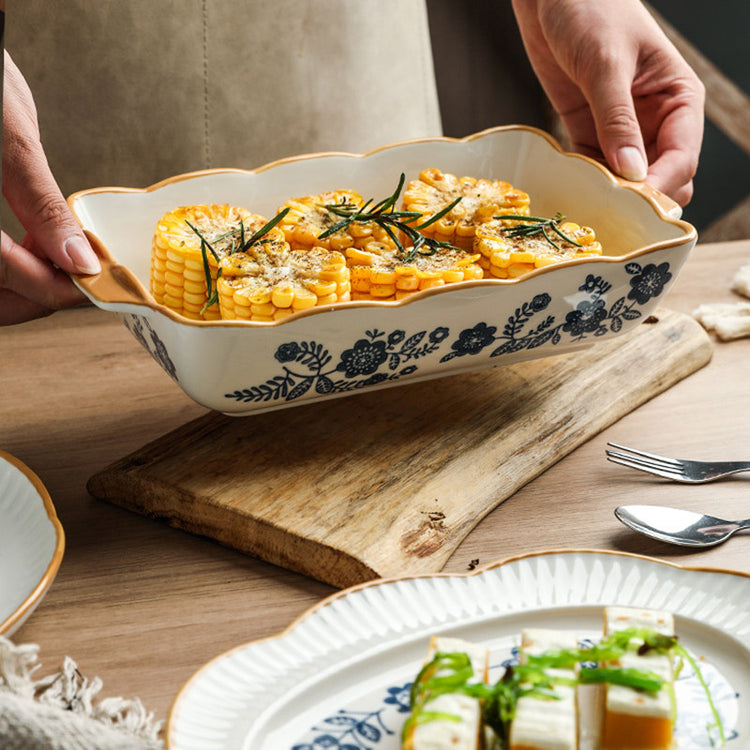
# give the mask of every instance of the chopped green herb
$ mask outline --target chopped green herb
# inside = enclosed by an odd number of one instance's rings
[[[702,687],[707,698],[714,721],[706,727],[710,737],[713,737],[713,730],[715,729],[719,736],[719,747],[723,747],[726,742],[726,737],[722,720],[714,703],[709,689],[701,672],[695,660],[681,644],[675,644],[675,653],[683,660],[687,661],[693,669]]]
[[[718,733],[718,747],[723,746],[726,740],[723,724],[698,665],[674,636],[665,635],[646,628],[628,628],[605,636],[598,644],[583,648],[549,651],[536,655],[527,654],[523,664],[506,667],[503,676],[493,685],[469,682],[474,674],[468,655],[464,653],[438,653],[421,669],[411,688],[410,702],[413,713],[404,728],[434,720],[458,720],[455,715],[429,711],[429,702],[443,693],[461,693],[480,699],[483,705],[482,720],[496,734],[497,750],[507,750],[510,730],[519,698],[529,696],[542,700],[559,700],[554,689],[556,685],[596,684],[614,684],[653,694],[669,687],[661,677],[650,671],[631,668],[603,667],[600,663],[616,661],[629,650],[642,655],[652,651],[667,653],[671,651],[690,664],[704,689],[714,720],[706,729],[710,737]],[[580,664],[586,664],[579,669],[577,680],[550,674],[549,669],[571,669]],[[674,709],[674,693],[670,697]]]
[[[658,675],[652,672],[630,668],[584,667],[579,671],[579,683],[584,684],[614,684],[653,694],[659,692],[664,686],[664,680]]]
[[[462,689],[473,676],[474,672],[468,654],[458,652],[454,653],[437,652],[432,659],[423,666],[413,683],[410,693],[410,706],[415,707],[421,705],[441,694],[454,692],[458,689]]]

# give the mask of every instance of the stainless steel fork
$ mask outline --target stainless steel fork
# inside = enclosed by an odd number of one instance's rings
[[[750,471],[750,461],[699,461],[670,458],[609,442],[608,445],[617,450],[606,449],[607,458],[615,463],[642,471],[674,481],[689,484],[708,483],[736,473]]]

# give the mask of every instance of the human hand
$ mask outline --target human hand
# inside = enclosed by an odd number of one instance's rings
[[[3,231],[0,244],[0,325],[17,323],[46,315],[58,309],[79,304],[86,298],[77,289],[65,272],[91,274],[101,270],[99,261],[69,209],[51,172],[41,143],[35,107],[28,85],[6,51],[4,63],[2,188],[9,205],[28,233],[20,245]]]
[[[704,86],[639,0],[513,0],[513,6],[529,59],[552,104],[560,115],[576,151],[607,162],[614,172],[627,179],[647,182],[684,206],[691,200],[703,133]]]

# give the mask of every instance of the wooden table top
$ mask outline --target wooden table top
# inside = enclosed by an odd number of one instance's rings
[[[27,464],[46,484],[66,533],[66,551],[57,578],[34,613],[13,636],[15,643],[39,643],[43,675],[57,670],[66,654],[76,659],[83,674],[104,680],[103,696],[138,697],[161,719],[184,682],[204,663],[232,647],[279,632],[334,589],[88,496],[85,483],[92,474],[147,442],[206,412],[183,394],[113,315],[90,307],[61,312],[49,318],[3,329],[0,336],[1,407],[0,448]],[[648,555],[684,565],[750,571],[750,539],[740,536],[720,547],[697,553],[649,540],[619,525],[612,512],[617,505],[634,503],[674,505],[730,518],[750,517],[747,477],[693,488],[666,482],[608,463],[603,452],[609,440],[686,458],[750,458],[746,417],[750,410],[750,338],[727,343],[716,342],[712,362],[599,434],[524,487],[480,522],[449,560],[445,572],[465,572],[473,565],[543,549],[606,549]],[[750,241],[698,245],[663,305],[688,313],[700,303],[737,300],[728,287],[737,268],[750,262]]]

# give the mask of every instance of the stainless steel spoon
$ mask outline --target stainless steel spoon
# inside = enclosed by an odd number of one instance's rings
[[[614,514],[623,523],[633,529],[646,535],[671,544],[690,547],[711,547],[720,544],[740,530],[750,528],[750,520],[730,521],[690,511],[670,507],[647,505],[630,505],[617,507]]]

